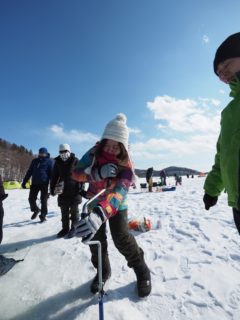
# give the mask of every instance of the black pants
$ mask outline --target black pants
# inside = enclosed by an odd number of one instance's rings
[[[109,219],[109,225],[113,241],[116,247],[119,251],[126,259],[130,268],[137,267],[140,263],[144,261],[143,255],[143,251],[138,245],[133,235],[129,232],[127,220],[127,210],[123,210],[118,212],[117,214]],[[104,223],[97,232],[92,240],[97,240],[101,242],[102,246],[102,253],[103,275],[106,269],[106,268],[110,267],[108,256],[107,248],[106,223]],[[90,247],[92,255],[91,261],[96,269],[98,265],[98,259],[97,244]]]
[[[79,213],[78,204],[74,204],[70,205],[61,205],[61,209],[62,221],[62,228],[67,230],[68,228],[69,230],[70,219],[71,221],[71,225],[72,227],[73,223],[79,220]]]
[[[29,199],[30,208],[32,212],[38,211],[38,207],[36,203],[37,197],[39,192],[40,192],[41,210],[41,214],[44,216],[46,216],[48,212],[47,204],[48,196],[48,184],[43,184],[39,185],[31,185],[29,195]]]
[[[0,243],[2,242],[3,234],[3,221],[4,211],[1,199],[0,201]]]
[[[236,227],[240,235],[240,211],[234,208],[233,209],[233,216]]]

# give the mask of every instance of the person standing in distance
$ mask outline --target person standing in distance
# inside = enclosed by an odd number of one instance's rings
[[[58,195],[58,205],[61,209],[62,223],[62,229],[58,232],[57,237],[60,238],[68,235],[68,239],[74,236],[74,231],[73,226],[79,219],[79,209],[78,207],[82,200],[80,193],[82,189],[82,184],[72,179],[72,171],[79,159],[71,151],[69,144],[60,144],[59,149],[59,155],[55,159],[52,176],[50,184],[50,192],[52,196]],[[71,221],[71,231],[70,228],[70,219]]]
[[[47,202],[48,198],[48,188],[52,172],[53,165],[53,161],[50,157],[47,148],[43,147],[39,149],[38,157],[32,160],[29,168],[27,171],[22,183],[22,188],[26,190],[26,184],[31,177],[31,187],[30,185],[29,199],[30,209],[33,213],[30,219],[35,219],[38,215],[40,211],[41,213],[39,216],[41,222],[45,221],[48,210]],[[38,194],[40,192],[41,209],[36,204]]]
[[[152,192],[153,182],[153,177],[154,169],[155,168],[151,167],[147,169],[146,174],[146,181],[148,184],[148,188],[149,192]]]

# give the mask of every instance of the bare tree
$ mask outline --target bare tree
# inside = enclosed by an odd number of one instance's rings
[[[4,181],[8,181],[15,180],[21,182],[29,166],[29,165],[33,158],[32,150],[28,150],[23,146],[18,146],[14,143],[12,144],[0,138],[0,172]]]

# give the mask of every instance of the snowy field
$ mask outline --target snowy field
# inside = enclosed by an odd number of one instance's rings
[[[227,206],[225,193],[221,196],[217,205],[209,211],[205,211],[202,202],[204,178],[183,179],[183,185],[173,192],[141,192],[139,187],[129,192],[129,213],[135,217],[151,217],[153,221],[161,220],[161,229],[143,233],[135,233],[137,241],[144,251],[146,260],[151,269],[152,281],[152,294],[144,300],[137,297],[134,271],[128,268],[124,259],[114,247],[109,233],[109,252],[112,269],[112,277],[108,284],[107,295],[104,300],[104,308],[105,320],[195,320],[199,319],[210,320],[240,319],[240,239],[234,226],[231,209]],[[91,320],[98,319],[98,299],[89,292],[90,283],[95,273],[90,261],[90,249],[77,238],[67,239],[57,239],[56,234],[61,228],[61,219],[55,196],[49,200],[49,213],[47,222],[42,224],[37,220],[31,221],[28,201],[28,190],[12,190],[4,203],[5,212],[3,241],[0,247],[0,253],[8,257],[25,260],[17,264],[6,274],[0,278],[0,320],[7,320],[69,320],[78,319]]]

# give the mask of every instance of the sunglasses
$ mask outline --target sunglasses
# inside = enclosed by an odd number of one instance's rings
[[[63,150],[58,152],[61,154],[66,153],[70,151],[67,150]]]

